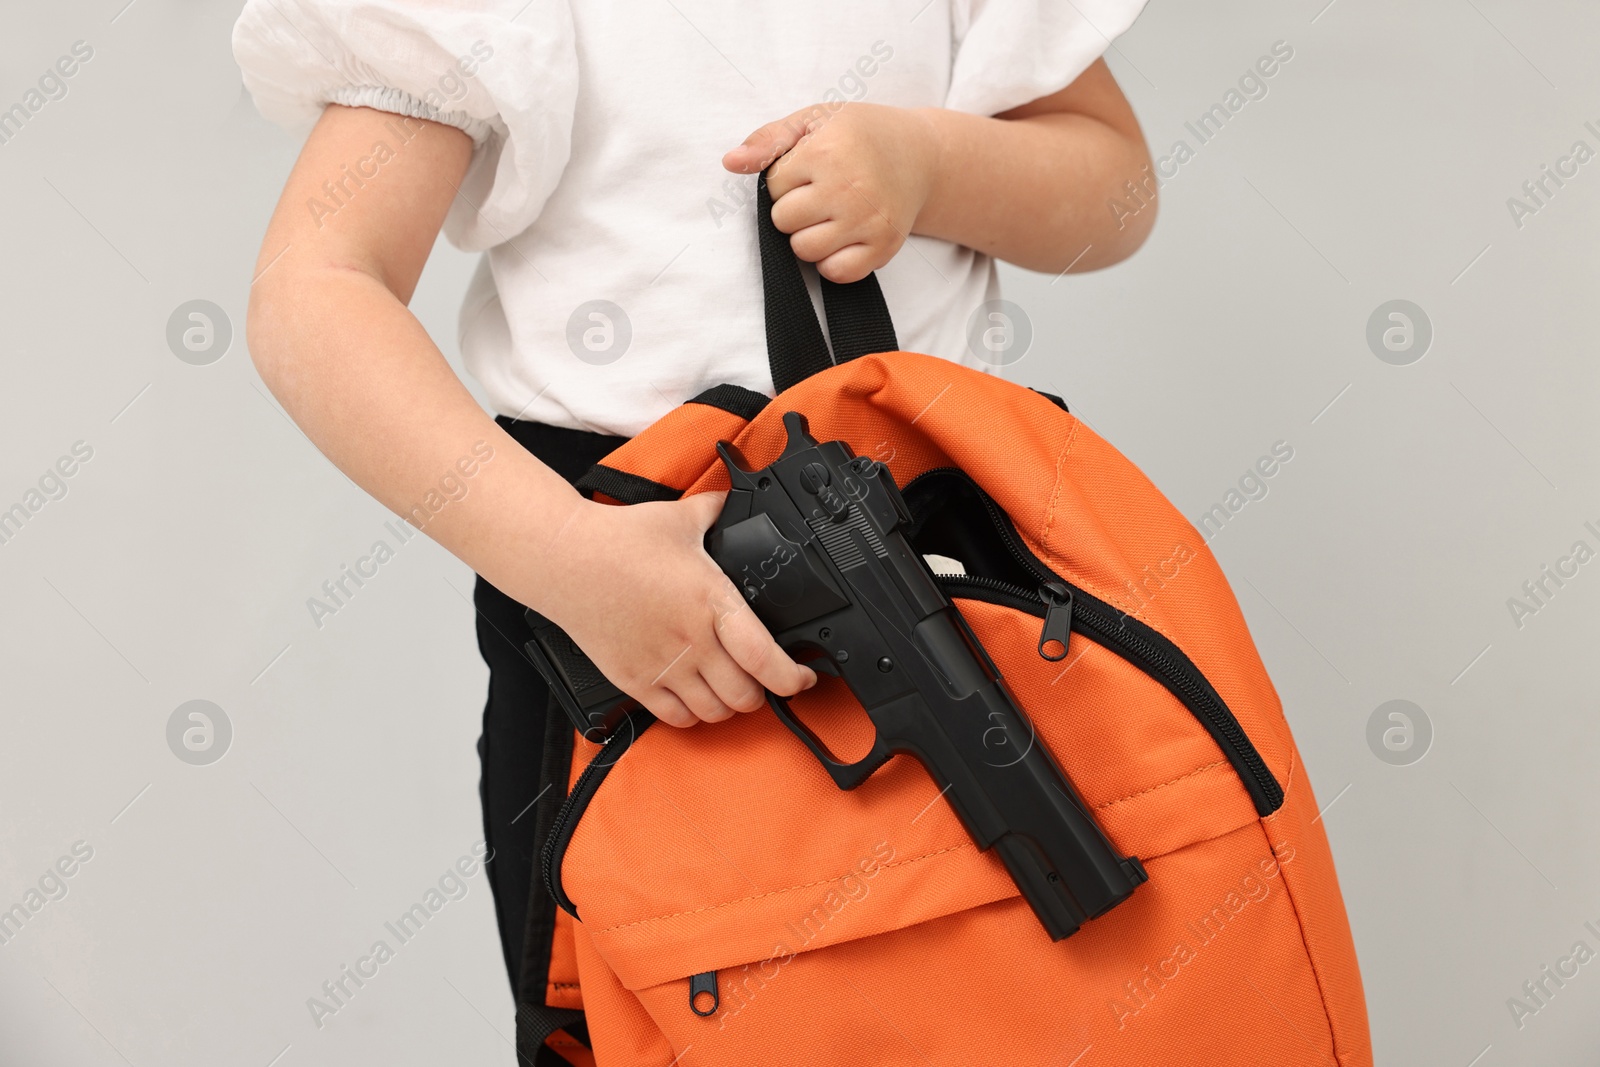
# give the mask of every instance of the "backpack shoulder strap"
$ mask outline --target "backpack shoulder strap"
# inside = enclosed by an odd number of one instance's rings
[[[821,278],[823,301],[834,352],[830,354],[788,236],[778,230],[770,217],[773,203],[765,172],[758,177],[756,214],[762,273],[769,363],[776,391],[781,392],[816,372],[868,353],[898,350],[899,344],[880,286],[873,273],[853,283],[839,284]]]

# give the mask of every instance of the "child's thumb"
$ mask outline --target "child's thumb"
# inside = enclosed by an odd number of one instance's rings
[[[768,123],[753,132],[736,148],[725,154],[723,161],[725,169],[739,173],[753,173],[763,170],[780,156],[793,148],[805,135],[816,110],[816,106],[809,106],[782,118]]]
[[[701,492],[683,499],[682,504],[687,508],[696,528],[703,532],[713,525],[722,512],[727,494],[726,490]]]

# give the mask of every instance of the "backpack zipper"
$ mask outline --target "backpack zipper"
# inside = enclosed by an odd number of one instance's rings
[[[718,986],[718,974],[716,969],[690,976],[689,998],[691,1010],[698,1016],[707,1017],[715,1014],[720,1004],[720,998]]]
[[[1050,630],[1045,589],[1053,585],[1065,588],[1074,626],[1158,681],[1190,710],[1215,740],[1234,767],[1261,816],[1269,815],[1283,804],[1283,790],[1225,702],[1191,660],[1164,635],[1075,586],[1050,570],[1023,542],[1003,510],[974,481],[974,486],[1009,552],[1025,570],[1040,580],[1039,592],[999,580],[974,575],[935,575],[940,584],[986,590],[1009,598],[1004,605],[1046,617],[1045,630]],[[946,467],[927,471],[908,482],[906,488],[931,475],[953,473],[972,481],[960,468]],[[1041,634],[1041,655],[1049,636]]]
[[[555,815],[549,836],[542,850],[541,864],[544,883],[548,892],[558,905],[577,919],[577,909],[565,893],[559,877],[559,862],[576,827],[577,821],[609,771],[644,730],[657,720],[645,708],[635,708],[627,713],[626,717],[601,744],[601,750],[587,764]]]
[[[936,583],[946,587],[950,595],[987,600],[1040,616],[1043,620],[1038,645],[1039,656],[1048,661],[1057,662],[1065,658],[1072,630],[1072,613],[1075,595],[1065,583],[1055,580],[1042,583],[1035,591],[1003,580],[977,575],[952,575],[935,573]],[[969,593],[954,590],[970,589],[983,591],[994,596],[971,597]]]

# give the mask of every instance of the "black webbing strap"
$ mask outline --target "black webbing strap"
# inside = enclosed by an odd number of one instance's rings
[[[677,500],[682,497],[682,490],[597,462],[573,484],[581,492],[591,497],[597,491],[626,505],[651,501]]]
[[[843,285],[822,279],[822,293],[835,355],[831,356],[809,296],[801,270],[786,235],[777,229],[771,218],[772,199],[764,173],[758,177],[756,215],[762,267],[766,333],[770,367],[776,391],[782,392],[810,375],[865,353],[896,350],[899,346],[881,289],[874,275]]]
[[[531,883],[523,943],[523,958],[517,985],[516,1040],[520,1067],[570,1067],[569,1063],[543,1043],[558,1028],[586,1042],[585,1016],[581,1010],[548,1007],[544,1002],[548,983],[555,924],[556,903],[545,888],[536,865]],[[542,790],[532,807],[534,857],[539,857],[565,796],[574,748],[573,730],[553,694],[547,698],[542,760],[539,773]]]
[[[584,1021],[584,1013],[578,1010],[553,1008],[524,1001],[517,1005],[516,1024],[517,1051],[520,1067],[570,1067],[570,1063],[543,1043],[556,1030]]]
[[[832,365],[832,360],[808,294],[799,264],[790,246],[788,236],[777,229],[771,220],[772,198],[767,186],[766,173],[758,176],[756,212],[765,308],[765,327],[770,367],[776,391],[781,392],[808,376]]]
[[[771,399],[764,394],[729,383],[723,383],[706,390],[690,398],[688,402],[716,408],[748,421],[753,420],[765,407]]]
[[[842,363],[866,354],[899,350],[899,344],[878,282],[874,274],[870,273],[857,282],[845,284],[834,283],[825,278],[820,279],[829,337],[836,362]]]

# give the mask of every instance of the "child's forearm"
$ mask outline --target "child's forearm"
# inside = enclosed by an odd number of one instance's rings
[[[471,143],[461,131],[412,119],[418,131],[375,180],[368,182],[331,218],[317,218],[304,205],[324,198],[323,182],[343,175],[343,164],[371,152],[374,141],[391,140],[394,117],[364,109],[330,108],[308,139],[268,229],[250,298],[248,336],[251,355],[264,381],[313,443],[353,481],[514,597],[536,597],[546,584],[550,545],[581,498],[568,484],[522,448],[481,409],[406,306],[471,154]]]
[[[917,114],[931,125],[938,158],[929,195],[912,232],[954,241],[1028,269],[1053,273],[1090,270],[1112,265],[1132,254],[1148,235],[1155,216],[1154,185],[1138,188],[1146,206],[1136,211],[1112,211],[1111,202],[1128,200],[1124,182],[1144,183],[1149,156],[1136,127],[1119,129],[1096,117],[1074,112],[1049,112],[1017,118],[989,118],[940,109],[923,109]]]
[[[534,458],[484,412],[460,383],[419,322],[378,280],[360,271],[313,270],[258,286],[252,305],[251,349],[265,381],[311,440],[342,471],[385,506],[420,529],[498,587],[537,607],[540,591],[549,585],[550,546],[581,497],[559,476]]]

